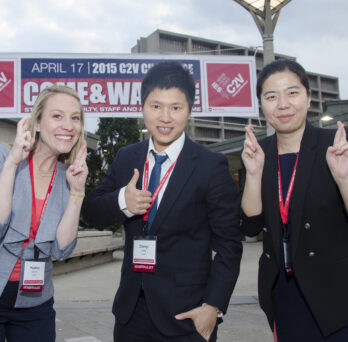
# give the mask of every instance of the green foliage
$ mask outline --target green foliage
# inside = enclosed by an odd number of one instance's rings
[[[119,118],[100,118],[97,131],[94,133],[100,136],[97,149],[96,151],[88,152],[87,159],[87,163],[89,170],[89,172],[86,184],[86,194],[87,194],[96,187],[103,178],[109,168],[117,153],[117,152],[121,147],[138,142],[140,137],[137,119]],[[120,227],[116,224],[114,227],[110,227],[110,229],[115,230]],[[81,221],[82,226],[89,227],[86,222]]]
[[[118,150],[122,147],[139,141],[139,131],[138,126],[137,119],[118,118],[100,118],[99,121],[99,125],[96,134],[100,136],[100,140],[98,146],[98,152],[104,157],[103,164],[104,169],[110,166]]]

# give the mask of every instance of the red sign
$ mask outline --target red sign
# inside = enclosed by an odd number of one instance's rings
[[[14,67],[14,62],[12,61],[0,61],[0,107],[3,108],[7,108],[14,107],[14,74],[15,76]]]
[[[209,107],[250,107],[252,103],[251,99],[250,78],[249,64],[214,63],[207,63],[208,97],[208,103]]]
[[[164,60],[174,60],[180,62],[193,77],[196,89],[192,112],[192,117],[219,116],[258,117],[258,105],[256,95],[256,75],[255,58],[248,56],[229,56],[151,55],[125,54],[121,55],[113,54],[109,55],[97,54],[28,54],[0,54],[0,118],[11,118],[29,115],[40,92],[47,87],[56,84],[63,84],[75,89],[78,94],[87,117],[142,117],[141,98],[141,83],[148,70],[155,64]]]

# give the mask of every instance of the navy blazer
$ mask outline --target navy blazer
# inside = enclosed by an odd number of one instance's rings
[[[83,214],[86,220],[99,227],[107,226],[116,222],[123,222],[126,235],[125,246],[120,285],[114,301],[113,312],[121,324],[125,324],[130,318],[134,310],[141,287],[143,287],[150,316],[158,329],[165,335],[174,336],[192,333],[195,329],[192,320],[177,321],[174,316],[179,313],[195,308],[205,302],[226,311],[238,276],[242,249],[239,222],[239,195],[229,172],[226,158],[221,154],[211,152],[186,137],[184,145],[168,183],[149,234],[157,236],[157,263],[155,273],[142,273],[132,271],[133,238],[142,234],[142,216],[126,217],[118,206],[118,198],[119,190],[128,184],[136,167],[140,173],[137,189],[142,189],[142,177],[146,155],[148,151],[148,140],[120,149],[106,176],[98,187],[87,197],[83,209]],[[213,258],[212,249],[217,253]]]
[[[322,332],[326,336],[348,325],[348,298],[347,294],[348,284],[348,218],[344,203],[326,162],[326,152],[328,147],[332,145],[336,131],[316,128],[307,123],[301,143],[295,181],[290,204],[291,208],[292,236],[291,244],[294,274],[304,296]],[[272,329],[274,324],[274,314],[272,300],[272,289],[280,268],[281,231],[278,198],[278,166],[276,134],[259,142],[265,154],[265,162],[262,180],[262,198],[263,214],[247,218],[244,214],[242,226],[245,235],[254,236],[263,229],[263,251],[259,263],[259,302],[266,314]]]

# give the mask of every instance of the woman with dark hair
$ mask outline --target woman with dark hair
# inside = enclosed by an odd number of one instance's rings
[[[34,105],[31,117],[26,117],[20,120],[17,126],[17,132],[13,147],[9,150],[0,144],[0,320],[0,342],[28,342],[36,341],[55,342],[55,312],[53,306],[52,259],[66,259],[75,248],[80,211],[84,195],[85,184],[88,171],[85,160],[86,156],[86,144],[84,140],[83,127],[84,117],[78,94],[72,89],[65,86],[51,86],[40,93]]]
[[[343,124],[338,120],[337,130],[327,130],[313,127],[307,120],[307,113],[311,99],[308,79],[305,71],[298,63],[288,60],[277,60],[265,66],[258,78],[257,93],[264,114],[268,122],[275,130],[275,134],[259,142],[256,139],[251,126],[247,127],[242,157],[246,172],[242,198],[242,227],[245,235],[254,236],[263,230],[263,251],[259,263],[259,300],[274,333],[275,341],[284,342],[318,342],[322,341],[337,342],[348,341],[348,232],[348,145]]]

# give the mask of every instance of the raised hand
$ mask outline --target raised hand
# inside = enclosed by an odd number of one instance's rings
[[[207,304],[203,306],[197,307],[189,311],[176,315],[175,317],[177,320],[190,319],[192,320],[198,333],[207,341],[209,341],[211,334],[215,327],[217,319],[217,312],[216,308]]]
[[[245,135],[244,148],[242,154],[242,159],[248,174],[252,176],[262,173],[264,164],[264,160],[265,158],[264,153],[262,149],[258,143],[252,129],[252,125],[248,125],[245,129],[246,131]]]
[[[346,132],[343,124],[340,120],[336,123],[338,127],[335,136],[333,146],[331,146],[327,149],[326,158],[331,173],[337,184],[344,183],[348,182],[348,144],[346,136]]]
[[[31,120],[31,117],[24,117],[18,122],[17,126],[17,130],[15,140],[12,148],[8,157],[8,161],[17,166],[19,163],[27,158],[34,144],[35,140],[31,135],[29,129],[30,124]]]
[[[128,184],[125,189],[125,198],[127,209],[129,212],[135,215],[144,215],[150,206],[152,200],[151,196],[151,192],[146,190],[139,190],[135,187],[139,178],[139,171],[135,168],[133,176]]]
[[[72,192],[80,194],[84,193],[85,189],[85,185],[88,173],[88,170],[86,162],[87,148],[87,144],[85,140],[82,143],[80,148],[76,155],[74,162],[70,165],[66,172],[66,177],[69,184]]]

